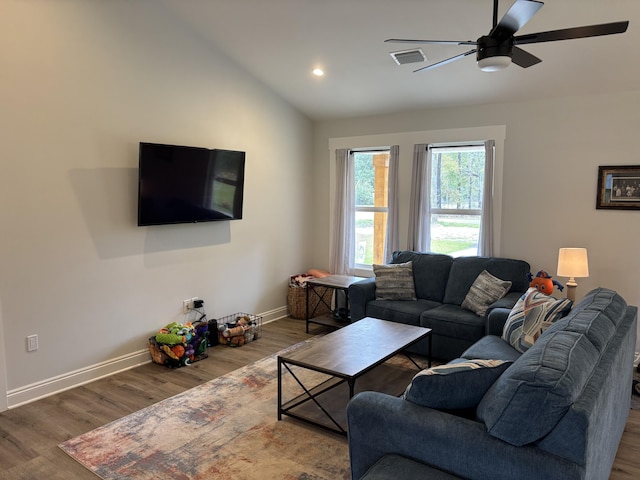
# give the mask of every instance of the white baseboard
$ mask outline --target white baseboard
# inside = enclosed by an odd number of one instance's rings
[[[108,376],[151,362],[149,350],[145,348],[141,350],[74,371],[11,390],[7,392],[7,401],[9,409],[17,407],[54,394],[59,393]]]
[[[280,307],[259,315],[263,317],[263,323],[269,323],[276,320],[283,318],[289,315],[288,308],[286,307]]]
[[[13,408],[62,392],[129,369],[151,362],[149,351],[145,348],[141,350],[74,371],[11,390],[7,392],[7,404],[9,409]],[[259,315],[263,317],[263,324],[268,323],[287,316],[288,312],[287,307],[280,307]]]

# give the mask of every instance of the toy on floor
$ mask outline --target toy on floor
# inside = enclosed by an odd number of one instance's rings
[[[208,323],[203,315],[202,321],[192,322],[182,324],[173,322],[160,329],[158,333],[149,339],[149,348],[153,362],[173,368],[190,365],[193,362],[207,357],[206,350],[208,343]]]
[[[530,273],[528,273],[528,278],[530,282],[530,286],[547,295],[551,295],[553,290],[554,286],[558,288],[561,292],[565,287],[559,282],[553,279],[545,270],[540,270],[535,277]]]
[[[255,321],[250,316],[241,314],[235,316],[235,318],[228,318],[227,321],[218,325],[218,340],[220,344],[230,346],[241,346],[254,340],[259,337],[259,328]]]

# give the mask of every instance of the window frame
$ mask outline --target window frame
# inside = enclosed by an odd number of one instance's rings
[[[407,195],[411,188],[412,178],[412,162],[414,146],[418,144],[432,145],[457,142],[461,144],[468,140],[481,141],[485,139],[495,139],[492,192],[493,242],[494,256],[500,256],[502,249],[501,234],[502,230],[503,192],[505,149],[507,126],[502,124],[463,127],[422,129],[398,131],[398,123],[384,122],[375,128],[369,123],[364,123],[354,119],[352,123],[344,124],[339,133],[329,134],[318,140],[322,143],[326,142],[327,148],[321,147],[322,153],[318,152],[319,161],[314,171],[321,177],[328,177],[329,187],[327,198],[327,204],[319,206],[320,212],[329,219],[327,232],[322,226],[313,241],[320,262],[323,258],[329,268],[334,262],[332,255],[334,248],[336,231],[340,228],[335,222],[339,214],[336,210],[336,194],[339,180],[336,175],[335,153],[337,149],[365,149],[372,145],[398,145],[400,150],[398,178],[399,198],[399,250],[407,249],[407,235],[409,219],[406,214],[409,204]],[[372,270],[353,268],[350,274],[366,277],[373,276]],[[368,130],[381,130],[386,133],[360,133]],[[318,187],[318,193],[322,193],[322,187]]]
[[[428,179],[430,192],[435,187],[432,183],[435,163],[433,158],[436,151],[441,151],[438,153],[454,153],[464,151],[472,152],[481,150],[484,154],[484,141],[469,141],[460,143],[458,142],[431,144],[427,147],[431,150],[431,161],[429,166],[429,170],[426,175]],[[433,208],[431,202],[431,198],[429,201],[426,223],[431,224],[433,217],[437,215],[464,216],[479,216],[481,226],[484,216],[483,206],[479,209],[445,208]],[[486,155],[484,155],[484,160],[482,167],[483,175],[481,198],[483,197],[485,185],[484,178],[484,173],[486,170]],[[429,235],[429,251],[436,253],[444,253],[433,250],[433,235]],[[475,255],[479,255],[480,239],[480,230],[479,228]],[[452,255],[457,252],[445,253],[445,254]]]
[[[356,174],[355,155],[359,153],[362,154],[369,154],[373,155],[380,154],[386,154],[389,158],[391,154],[391,147],[370,147],[366,148],[352,148],[354,167],[354,183],[356,180]],[[354,197],[353,216],[354,225],[355,223],[357,213],[386,213],[388,222],[389,209],[388,198],[387,199],[387,204],[385,207],[377,206],[360,206],[359,207]],[[372,272],[375,261],[370,264],[357,262],[357,255],[356,251],[357,247],[356,236],[355,238],[356,233],[354,228],[354,260],[353,264],[355,269],[360,270],[368,271]],[[387,177],[385,181],[388,185],[388,178],[389,170],[387,167],[386,172]],[[386,240],[386,230],[389,225],[385,225],[385,242]],[[385,246],[383,243],[382,250],[384,251]]]

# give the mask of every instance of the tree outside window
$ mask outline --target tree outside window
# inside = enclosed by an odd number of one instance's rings
[[[370,266],[374,264],[380,264],[384,262],[384,244],[386,236],[388,209],[388,186],[389,154],[389,150],[354,152],[355,210],[355,266]]]
[[[430,222],[431,240],[430,251],[454,256],[477,255],[481,220],[485,165],[485,151],[482,145],[467,147],[432,147],[430,198]]]

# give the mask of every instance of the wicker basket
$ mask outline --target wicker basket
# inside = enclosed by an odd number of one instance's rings
[[[289,285],[287,300],[290,316],[297,319],[306,319],[306,311],[307,287]],[[310,292],[309,299],[309,313],[316,317],[330,313],[331,309],[321,302],[318,295],[321,295],[325,302],[330,306],[333,297],[334,289],[327,287],[314,286],[315,293]]]

